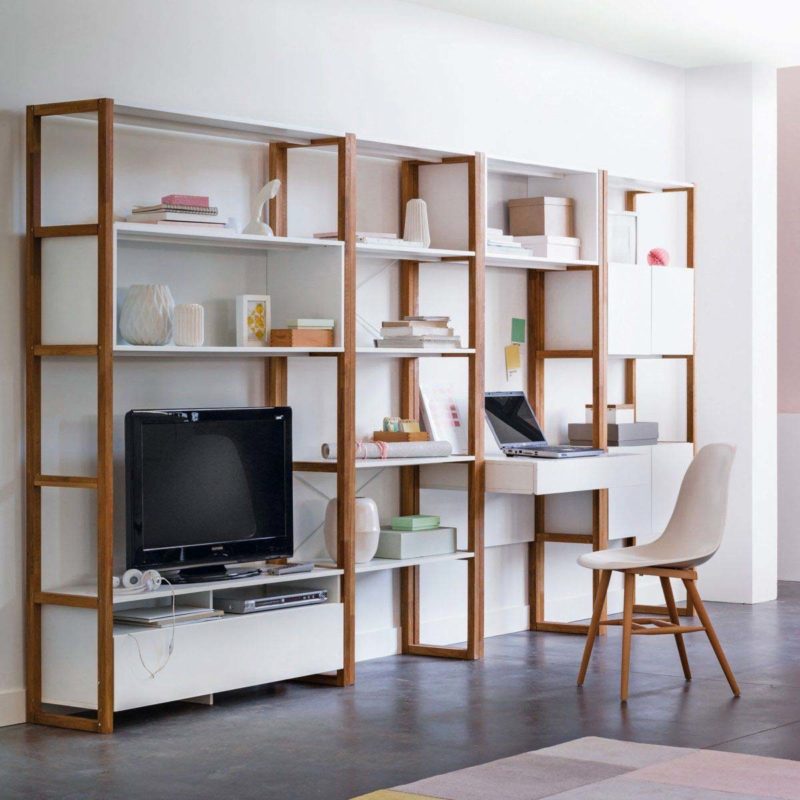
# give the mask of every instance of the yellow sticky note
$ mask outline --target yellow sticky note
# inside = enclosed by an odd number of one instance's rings
[[[512,344],[505,347],[505,361],[507,378],[510,378],[514,373],[520,369],[521,365],[521,352],[519,344]]]

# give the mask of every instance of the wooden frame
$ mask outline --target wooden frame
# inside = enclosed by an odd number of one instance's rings
[[[401,648],[403,654],[463,659],[478,659],[483,657],[484,620],[483,607],[484,582],[483,547],[484,505],[483,398],[484,394],[485,258],[485,229],[483,211],[485,200],[485,158],[482,153],[471,156],[444,158],[443,164],[465,163],[468,171],[468,249],[474,253],[468,260],[469,286],[469,346],[475,352],[468,354],[468,448],[475,460],[468,463],[467,513],[468,525],[468,550],[475,554],[467,562],[467,608],[468,630],[466,648],[428,645],[420,643],[420,587],[418,566],[402,567],[400,573]],[[406,418],[419,418],[419,379],[418,358],[402,358],[400,362],[400,414]],[[400,315],[418,314],[419,286],[419,261],[400,261]],[[419,466],[400,468],[400,514],[419,514]],[[405,161],[401,165],[400,207],[401,219],[408,200],[419,196],[419,168],[423,162]]]
[[[546,287],[546,272],[528,270],[527,314],[528,322],[528,394],[538,419],[545,420],[545,360],[549,358],[591,358],[592,362],[593,446],[605,450],[607,446],[607,309],[608,275],[607,246],[608,172],[600,170],[598,174],[598,264],[592,268],[592,350],[547,350],[545,341]],[[592,491],[592,534],[557,534],[547,532],[545,515],[546,501],[544,495],[535,497],[534,526],[534,539],[529,546],[529,629],[537,631],[582,634],[590,632],[587,624],[546,621],[544,612],[545,596],[545,543],[550,542],[583,544],[591,543],[593,550],[605,549],[608,544],[608,490],[601,489]],[[593,595],[599,596],[600,585],[598,575],[593,576]],[[606,616],[605,603],[602,609],[602,619]],[[582,266],[575,269],[585,270]]]
[[[693,332],[692,354],[662,357],[672,359],[677,358],[685,360],[686,366],[686,420],[687,442],[693,444],[693,451],[697,452],[696,437],[695,370],[695,359],[694,355],[696,338]],[[695,269],[695,215],[694,186],[662,189],[663,192],[682,192],[686,194],[687,214],[686,266],[690,269]],[[634,416],[636,420],[636,358],[625,359],[625,402],[634,404]],[[663,614],[671,614],[668,604],[664,606],[635,604],[634,613]],[[630,190],[625,192],[625,206],[627,211],[636,211],[636,203],[638,195],[651,193],[641,190]],[[693,616],[694,607],[691,595],[688,595],[683,606],[676,606],[679,616]],[[693,325],[696,333],[696,324]]]
[[[112,582],[113,560],[113,292],[113,137],[114,105],[111,99],[97,99],[27,107],[26,338],[26,637],[27,721],[53,726],[106,733],[113,731],[114,693],[114,659]],[[97,363],[97,473],[95,477],[41,475],[41,361],[42,357],[95,356]],[[43,117],[77,113],[97,113],[98,203],[97,224],[41,226],[41,121]],[[42,280],[42,238],[67,236],[97,236],[97,345],[41,344]],[[78,598],[63,594],[42,591],[41,492],[46,486],[96,491],[98,597]],[[48,605],[70,606],[97,610],[97,714],[95,718],[50,712],[42,707],[42,607]]]

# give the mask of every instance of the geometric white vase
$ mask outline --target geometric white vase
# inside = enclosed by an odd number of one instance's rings
[[[172,338],[174,301],[167,285],[152,284],[154,285],[134,285],[130,287],[120,310],[119,321],[119,329],[122,336],[129,343],[135,345],[166,345]]]
[[[355,504],[355,563],[366,563],[373,559],[378,548],[380,535],[380,524],[377,504],[370,498],[357,496]],[[332,498],[326,508],[324,530],[324,535],[326,548],[332,560],[337,562],[337,498]]]
[[[423,247],[429,247],[431,242],[426,204],[424,200],[417,198],[408,200],[405,211],[405,218],[403,234],[403,240],[411,242],[422,242]]]
[[[174,345],[197,347],[202,345],[204,340],[204,310],[202,305],[196,304],[182,304],[176,306],[174,310]]]

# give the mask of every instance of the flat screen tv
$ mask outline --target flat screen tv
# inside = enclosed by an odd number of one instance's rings
[[[125,416],[127,520],[127,568],[177,570],[177,580],[216,580],[243,574],[225,569],[228,564],[289,556],[293,555],[291,409],[286,407],[258,408],[131,410]]]

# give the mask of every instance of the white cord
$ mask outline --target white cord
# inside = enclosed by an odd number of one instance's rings
[[[173,653],[174,648],[176,625],[176,596],[174,588],[170,581],[162,576],[162,581],[168,584],[171,588],[171,603],[172,619],[171,636],[166,659],[163,664],[154,670],[150,669],[145,662],[139,641],[134,634],[129,633],[126,635],[132,639],[136,646],[140,662],[149,675],[151,679],[155,679],[156,675],[160,673],[167,665]]]

